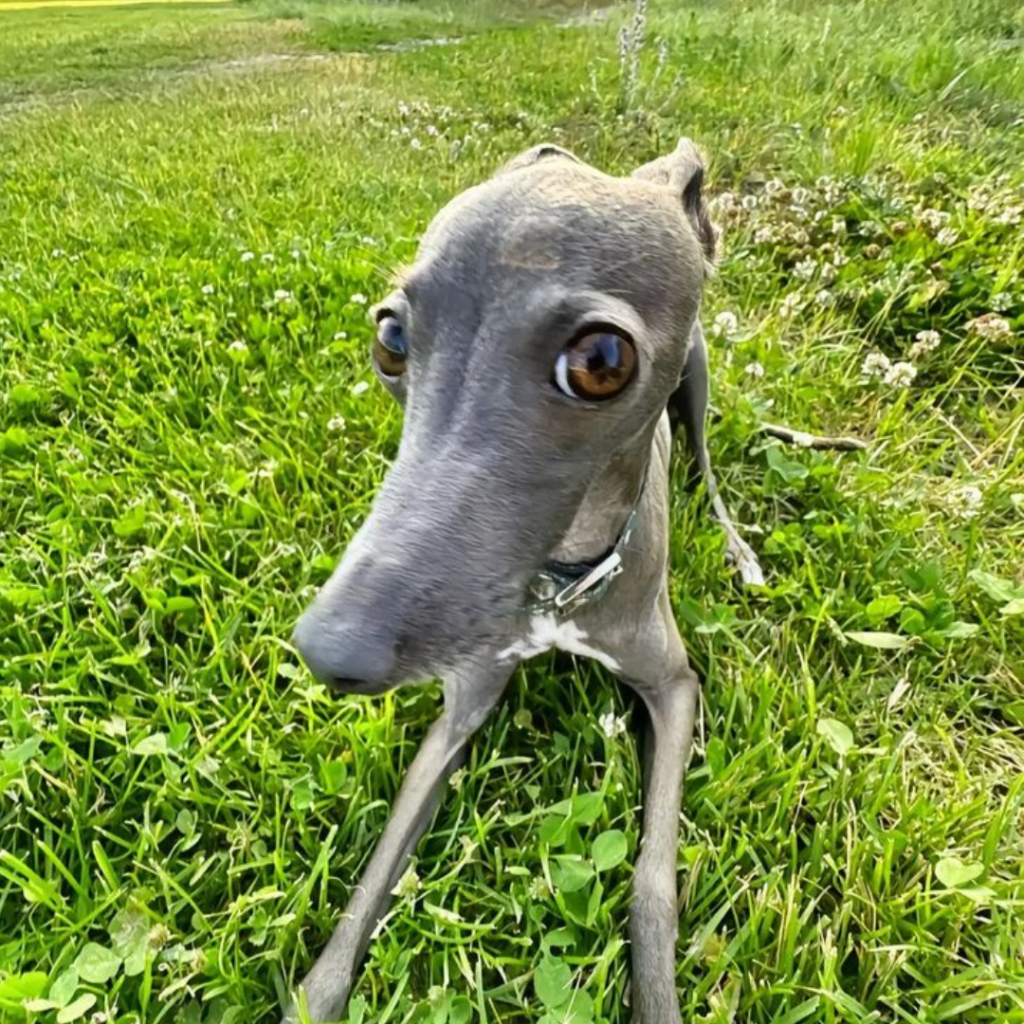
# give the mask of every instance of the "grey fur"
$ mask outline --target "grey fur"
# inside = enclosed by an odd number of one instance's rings
[[[679,1024],[675,975],[678,821],[683,780],[700,692],[673,617],[668,596],[668,478],[671,443],[668,407],[685,429],[690,449],[727,535],[728,553],[749,583],[763,580],[755,556],[734,528],[715,489],[704,441],[708,381],[706,351],[698,317],[703,281],[713,265],[715,238],[700,192],[703,165],[696,147],[684,139],[675,151],[621,179],[603,174],[556,146],[538,146],[505,166],[493,179],[454,198],[427,229],[414,267],[381,306],[402,318],[411,347],[407,373],[397,381],[383,380],[406,409],[399,456],[341,563],[296,627],[294,640],[316,676],[347,691],[380,693],[399,684],[441,677],[446,707],[415,759],[382,838],[332,939],[299,990],[313,1022],[339,1018],[373,930],[387,910],[391,892],[472,734],[496,705],[517,663],[550,640],[598,657],[640,694],[650,714],[643,843],[636,867],[631,921],[634,1024]],[[587,321],[618,325],[633,337],[640,362],[635,380],[613,401],[590,405],[563,395],[551,382],[553,364],[575,329]],[[549,558],[570,562],[594,558],[610,548],[639,497],[638,521],[621,573],[601,600],[572,613],[570,625],[532,622],[523,605],[527,583]]]

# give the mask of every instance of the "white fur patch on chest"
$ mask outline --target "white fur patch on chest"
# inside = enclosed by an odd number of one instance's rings
[[[619,671],[619,663],[607,654],[587,643],[588,637],[573,621],[560,619],[552,613],[535,614],[530,619],[528,635],[523,639],[516,641],[498,654],[500,660],[525,660],[555,648],[574,654],[596,660],[613,672]]]

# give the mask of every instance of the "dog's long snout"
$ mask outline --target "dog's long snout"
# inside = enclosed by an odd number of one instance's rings
[[[375,631],[368,630],[364,622],[330,619],[314,604],[301,616],[294,630],[292,639],[313,675],[321,682],[340,692],[374,694],[388,688],[397,660],[394,641],[377,635]]]

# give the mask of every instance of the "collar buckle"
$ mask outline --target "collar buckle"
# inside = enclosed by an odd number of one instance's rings
[[[553,604],[556,611],[564,613],[570,610],[582,599],[595,599],[602,596],[611,580],[622,572],[622,557],[617,549],[610,554],[584,576],[565,587],[553,597]]]
[[[638,506],[634,506],[612,550],[598,564],[582,569],[551,562],[533,578],[530,587],[531,600],[526,607],[533,613],[544,612],[565,615],[582,606],[603,596],[611,583],[623,570],[623,553],[634,533],[638,517]]]

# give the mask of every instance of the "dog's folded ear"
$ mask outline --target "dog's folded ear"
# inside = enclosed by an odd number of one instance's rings
[[[632,172],[632,177],[654,182],[667,188],[680,198],[685,213],[704,252],[706,271],[710,276],[714,269],[717,244],[717,232],[710,219],[703,195],[704,163],[702,155],[694,143],[688,138],[682,138],[673,152],[641,166]]]
[[[581,161],[571,152],[553,143],[542,143],[527,150],[502,166],[497,173],[499,175],[530,166],[542,160],[558,158],[566,159],[576,163]]]

